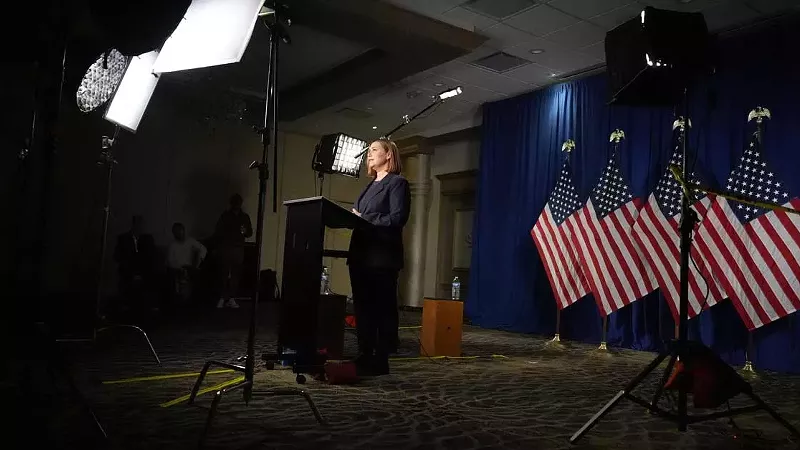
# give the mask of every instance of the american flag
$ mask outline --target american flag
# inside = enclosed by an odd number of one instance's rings
[[[748,329],[753,330],[794,312],[800,307],[800,265],[797,258],[800,253],[800,216],[780,211],[772,211],[716,197],[698,231],[697,242],[700,250],[718,282],[731,299]],[[792,198],[784,185],[770,169],[764,159],[757,132],[740,161],[727,180],[726,190],[758,201],[775,203],[796,209],[800,209],[800,198]]]
[[[659,180],[655,191],[651,193],[633,228],[633,236],[643,262],[654,275],[676,321],[679,317],[680,283],[680,237],[679,224],[681,217],[682,189],[667,167]],[[698,252],[695,244],[691,249],[694,264],[690,264],[689,279],[688,318],[696,316],[703,308],[712,306],[726,297],[722,291],[713,280]],[[701,217],[705,216],[710,201],[707,197],[703,197],[692,205]],[[682,155],[679,142],[670,160],[671,165],[682,166]],[[687,175],[688,182],[697,184],[694,172]]]
[[[572,304],[590,292],[584,277],[577,263],[576,257],[569,242],[577,227],[577,213],[581,206],[572,178],[568,161],[563,164],[560,177],[542,213],[531,231],[531,235],[536,245],[556,299],[558,308],[562,309]]]
[[[653,276],[646,271],[635,249],[635,244],[631,235],[631,229],[638,215],[640,200],[634,197],[622,176],[617,159],[617,144],[597,184],[593,190],[586,204],[579,213],[577,232],[572,237],[572,244],[578,255],[581,267],[601,312],[605,316],[635,301],[657,288],[657,283]]]

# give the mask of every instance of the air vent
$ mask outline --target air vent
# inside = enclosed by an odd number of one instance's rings
[[[334,112],[337,114],[350,119],[367,119],[373,116],[371,113],[351,108],[346,107]]]
[[[501,73],[529,64],[531,62],[522,58],[502,52],[498,52],[488,56],[472,62],[471,64],[480,67],[496,72]]]
[[[477,13],[497,19],[501,20],[521,12],[534,6],[536,2],[532,0],[471,0],[461,6]]]

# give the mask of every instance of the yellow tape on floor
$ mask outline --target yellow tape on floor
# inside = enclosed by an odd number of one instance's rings
[[[189,377],[196,377],[200,375],[199,371],[194,373],[181,373],[160,375],[139,377],[108,381],[103,381],[102,384],[107,385],[121,384],[130,383],[150,381],[154,381],[171,379]],[[227,373],[235,372],[230,369],[222,369],[218,370],[207,371],[207,375]]]
[[[400,330],[417,329],[419,329],[423,327],[421,326],[402,326],[397,328]]]
[[[228,386],[236,384],[244,380],[245,376],[241,376],[234,379],[221,383],[217,385],[202,389],[197,393],[198,396],[210,392],[219,390],[224,388]],[[160,404],[161,407],[164,408],[176,405],[188,400],[190,398],[190,394],[188,394],[183,396],[167,402]]]

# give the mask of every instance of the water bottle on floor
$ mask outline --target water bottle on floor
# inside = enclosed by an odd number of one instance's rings
[[[460,300],[460,293],[461,283],[458,276],[457,276],[453,279],[451,287],[451,299],[454,300]]]

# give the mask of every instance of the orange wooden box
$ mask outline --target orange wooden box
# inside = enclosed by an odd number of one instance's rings
[[[461,356],[461,349],[463,314],[463,302],[450,300],[425,298],[423,306],[422,327],[420,339],[421,343],[420,354],[424,356]]]

